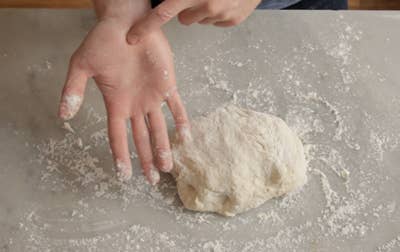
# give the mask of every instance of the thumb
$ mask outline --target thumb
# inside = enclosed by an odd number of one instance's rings
[[[88,78],[87,74],[79,65],[77,61],[75,55],[71,59],[68,72],[66,81],[62,92],[61,101],[59,106],[59,110],[58,114],[61,119],[67,120],[72,119],[78,111],[82,103],[86,85]]]
[[[190,7],[192,5],[192,1],[188,0],[166,0],[163,2],[154,9],[146,16],[133,25],[130,29],[127,35],[127,40],[129,44],[134,44],[138,43],[141,37],[152,32],[160,28],[183,10]]]

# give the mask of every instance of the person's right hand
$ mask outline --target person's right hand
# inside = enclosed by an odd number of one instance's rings
[[[71,58],[67,79],[63,91],[59,112],[59,116],[66,120],[70,119],[77,113],[82,101],[86,84],[88,78],[93,77],[103,96],[107,111],[109,139],[117,171],[121,178],[129,179],[132,173],[127,138],[126,120],[130,118],[134,140],[143,171],[151,184],[156,184],[160,178],[158,169],[168,173],[172,168],[172,161],[167,129],[161,107],[165,100],[174,117],[178,133],[184,138],[188,133],[189,125],[186,113],[177,91],[172,55],[168,42],[160,30],[154,32],[139,43],[133,46],[128,44],[126,40],[126,34],[130,26],[119,23],[115,18],[108,18],[99,21],[91,31]]]
[[[179,21],[183,24],[188,25],[195,23],[206,24],[212,24],[216,26],[225,27],[237,25],[246,19],[262,0],[165,0],[142,19],[135,23],[127,35],[127,39],[130,44],[135,44],[143,37],[155,30],[157,30],[163,25],[172,19],[173,17],[178,16]]]

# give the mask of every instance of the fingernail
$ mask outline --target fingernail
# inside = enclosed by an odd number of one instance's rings
[[[130,179],[132,174],[131,173],[131,167],[129,167],[129,165],[122,161],[118,159],[115,162],[117,177],[118,179],[122,181],[126,181]]]
[[[148,179],[151,185],[153,185],[153,186],[157,184],[160,180],[160,175],[158,171],[154,165],[151,165],[150,169],[148,173]]]
[[[82,101],[82,97],[78,95],[65,95],[62,99],[60,106],[59,113],[60,118],[67,120],[72,119],[72,118],[77,112],[78,111]]]
[[[192,137],[190,129],[188,126],[183,126],[179,128],[178,132],[178,136],[180,141],[191,141],[192,139]]]
[[[160,167],[159,167],[161,171],[165,172],[169,172],[171,171],[173,166],[172,165],[172,153],[169,151],[158,151],[158,156],[161,161],[162,164],[164,164]]]
[[[131,35],[128,37],[128,42],[133,45],[133,44],[137,44],[139,41],[139,37],[135,34]]]

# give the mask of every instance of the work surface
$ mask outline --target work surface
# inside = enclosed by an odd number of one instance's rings
[[[195,213],[183,209],[170,177],[165,176],[158,187],[149,187],[141,174],[136,156],[133,152],[134,176],[128,184],[119,183],[113,175],[112,161],[107,142],[104,106],[94,83],[90,82],[83,108],[68,126],[56,118],[57,104],[71,54],[95,21],[91,11],[0,10],[0,251],[379,251],[400,251],[400,245],[400,98],[400,34],[400,12],[257,12],[245,23],[234,29],[221,29],[200,26],[184,27],[173,21],[165,29],[174,49],[179,88],[191,118],[208,112],[227,102],[280,116],[299,134],[307,150],[309,181],[301,191],[268,202],[259,208],[233,218],[228,218],[206,213]],[[171,116],[167,114],[169,128],[173,128]]]

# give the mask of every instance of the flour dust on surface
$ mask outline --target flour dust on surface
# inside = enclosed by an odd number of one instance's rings
[[[214,45],[215,57],[200,58],[197,63],[202,67],[194,69],[190,62],[190,51],[194,44],[183,48],[177,58],[177,74],[186,85],[179,88],[190,114],[195,116],[212,111],[224,103],[230,103],[279,116],[299,135],[306,149],[309,182],[299,191],[268,202],[259,208],[233,218],[227,218],[212,214],[191,212],[183,208],[177,196],[175,185],[171,177],[164,174],[158,187],[150,186],[140,172],[138,158],[135,152],[131,153],[134,171],[131,181],[125,183],[118,180],[114,173],[107,139],[106,119],[87,104],[84,108],[81,122],[64,123],[64,138],[47,138],[40,143],[29,143],[26,148],[34,148],[36,155],[31,161],[33,166],[38,167],[41,175],[37,182],[37,190],[49,196],[47,205],[27,201],[26,212],[21,218],[17,232],[19,240],[9,239],[8,244],[11,251],[255,251],[307,251],[330,247],[346,252],[345,241],[365,242],[386,223],[399,223],[398,199],[390,189],[390,185],[396,182],[394,178],[387,175],[386,158],[398,149],[400,130],[391,124],[391,114],[383,118],[379,116],[379,106],[384,100],[375,101],[375,107],[360,100],[374,88],[363,81],[371,78],[384,87],[386,79],[381,74],[355,56],[354,47],[364,39],[358,23],[347,21],[342,15],[336,15],[330,27],[336,32],[320,32],[316,41],[302,40],[294,46],[287,45],[286,54],[277,56],[278,45],[271,42],[257,39],[250,34],[247,40],[248,59],[239,58],[236,53],[244,48],[232,47],[228,49],[224,46],[235,31],[227,31]],[[391,239],[383,241],[376,251],[398,251],[400,247],[399,233],[394,233]],[[231,71],[242,73],[237,80],[230,78]],[[259,73],[266,71],[272,77],[268,80]],[[172,116],[167,113],[167,121],[172,129]],[[327,73],[325,67],[332,67],[334,71]],[[381,127],[383,121],[391,127]],[[203,50],[211,50],[206,45]]]

